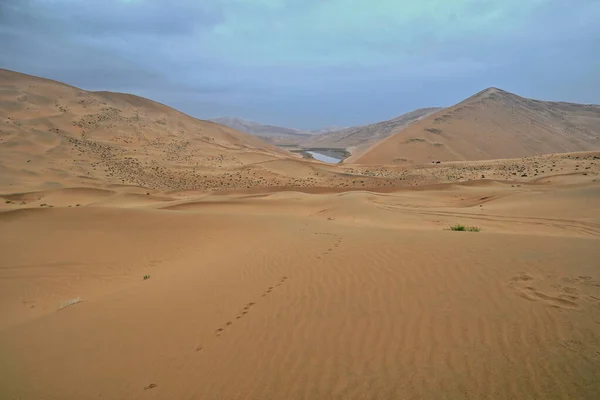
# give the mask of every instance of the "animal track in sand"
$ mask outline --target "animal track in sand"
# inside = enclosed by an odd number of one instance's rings
[[[222,326],[216,329],[214,332],[215,337],[219,338],[225,333],[227,329],[231,328],[234,324],[235,320],[240,320],[242,318],[247,315],[250,311],[257,303],[255,302],[249,302],[243,307],[235,318],[236,319],[227,322]],[[271,286],[266,289],[260,297],[265,297],[273,291],[277,287],[281,286],[286,282],[288,278],[287,276],[283,276],[275,286]],[[204,350],[204,347],[200,345],[196,345],[195,351],[198,352]]]
[[[321,259],[322,257],[331,253],[334,249],[334,248],[338,248],[341,245],[342,239],[339,235],[331,233],[323,232],[314,232],[315,235],[321,235],[330,236],[335,238],[335,241],[333,247],[328,248],[328,249],[316,257],[317,259]]]
[[[577,354],[583,358],[597,363],[600,362],[600,347],[596,345],[589,346],[578,340],[564,340],[563,345],[569,350]]]
[[[531,301],[540,301],[551,307],[574,310],[578,310],[582,308],[579,300],[584,299],[593,306],[600,307],[600,282],[592,277],[588,276],[566,277],[554,278],[551,276],[541,279],[539,283],[543,285],[549,283],[551,287],[557,290],[557,293],[551,294],[545,293],[537,289],[534,285],[538,280],[526,272],[522,272],[515,276],[509,279],[509,284],[518,296]],[[563,286],[567,284],[570,286]]]

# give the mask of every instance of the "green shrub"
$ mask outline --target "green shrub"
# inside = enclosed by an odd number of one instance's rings
[[[455,231],[459,231],[476,232],[480,232],[481,230],[481,228],[472,226],[473,227],[469,227],[462,225],[458,224],[450,227],[450,230]]]

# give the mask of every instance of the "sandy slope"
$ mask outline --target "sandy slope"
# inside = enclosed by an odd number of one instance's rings
[[[346,161],[362,164],[419,164],[433,161],[474,160],[524,157],[552,153],[594,150],[600,150],[600,106],[540,101],[528,99],[491,87],[454,106],[438,112],[420,121],[376,144],[362,153],[356,153]]]
[[[347,149],[353,153],[358,154],[362,152],[372,145],[388,137],[394,133],[407,127],[419,120],[442,109],[440,108],[425,108],[412,111],[392,119],[362,126],[351,127],[306,138],[298,143],[305,147],[338,148]]]
[[[99,185],[107,182],[152,187],[201,188],[205,175],[218,168],[238,168],[261,161],[292,157],[291,155],[265,143],[253,136],[210,122],[198,120],[156,102],[132,95],[107,92],[89,92],[57,82],[0,69],[0,187],[20,185],[31,188],[35,183],[42,189],[78,185]]]
[[[594,399],[600,397],[600,184],[563,181],[555,184],[514,185],[492,181],[471,185],[437,185],[425,190],[406,190],[394,193],[354,192],[311,194],[290,191],[249,195],[139,195],[129,191],[74,189],[50,192],[58,207],[20,209],[0,214],[0,355],[0,390],[6,399],[171,398],[208,399],[358,399],[521,398]],[[458,222],[483,228],[479,233],[454,232],[444,229]],[[61,302],[78,297],[84,301],[59,311]],[[75,201],[87,204],[69,208]]]

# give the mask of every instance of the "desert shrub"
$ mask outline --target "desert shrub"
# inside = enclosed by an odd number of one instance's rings
[[[459,231],[476,232],[480,232],[481,230],[481,228],[473,226],[469,227],[462,225],[458,224],[450,227],[450,230],[455,231]]]

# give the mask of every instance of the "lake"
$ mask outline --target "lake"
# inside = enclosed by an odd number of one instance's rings
[[[337,164],[341,159],[336,158],[326,155],[313,151],[307,151],[307,153],[311,154],[313,157],[315,159],[323,162]]]

